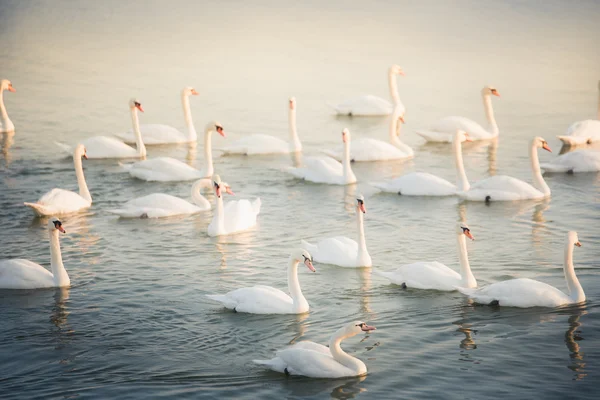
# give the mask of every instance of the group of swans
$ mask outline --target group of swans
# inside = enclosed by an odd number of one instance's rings
[[[3,95],[4,91],[7,90],[14,93],[16,90],[10,81],[6,79],[2,79],[0,82],[0,133],[9,133],[15,131],[14,125],[10,119],[4,104],[4,100]]]

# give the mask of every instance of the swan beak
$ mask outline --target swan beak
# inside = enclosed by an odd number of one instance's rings
[[[136,107],[140,112],[144,112],[144,110],[141,104],[140,105],[136,105]]]
[[[219,127],[216,129],[217,131],[222,137],[226,137],[226,135],[222,127]]]
[[[289,102],[289,106],[290,110],[294,110],[294,105],[293,101],[290,100]]]
[[[544,143],[546,144],[543,144],[542,148],[547,151],[549,152],[553,152],[552,151],[548,145],[549,144]]]
[[[60,232],[65,233],[66,233],[65,229],[61,226],[58,226],[57,228]]]
[[[360,203],[358,206],[358,207],[362,213],[366,213],[366,209],[364,203]]]
[[[575,244],[575,246],[580,247],[582,246],[580,242],[578,240]]]
[[[404,125],[405,121],[404,116],[401,116],[397,118],[400,120]]]
[[[16,90],[12,85],[8,87],[8,89],[9,91],[14,93],[15,91],[16,93]]]
[[[463,141],[467,142],[471,142],[473,141],[467,133],[465,133],[464,136],[465,140]]]
[[[361,331],[368,332],[376,330],[376,327],[372,326],[371,326],[364,324],[361,329],[363,330]]]
[[[228,185],[227,187],[226,185],[225,189],[226,193],[230,195],[235,196],[235,194]]]
[[[474,240],[475,240],[473,236],[469,230],[468,230],[464,232],[465,236],[467,236],[469,239]]]
[[[343,143],[347,143],[347,139],[345,134],[343,133],[342,132],[342,137]]]
[[[498,91],[496,90],[497,91],[493,91],[492,93],[494,96],[501,97]]]
[[[316,272],[316,270],[313,265],[311,260],[310,259],[306,259],[304,262],[305,266],[312,272]]]
[[[82,156],[83,158],[87,160],[88,158],[87,154],[84,153]]]
[[[199,95],[199,93],[194,89],[192,89],[191,92],[192,95]]]

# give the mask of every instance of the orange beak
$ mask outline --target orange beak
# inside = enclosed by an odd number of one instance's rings
[[[140,105],[136,105],[136,107],[140,112],[144,112],[144,110],[141,104]]]
[[[401,116],[398,118],[404,125],[405,121],[404,116]]]
[[[468,134],[465,133],[464,138],[465,136],[465,141],[467,142],[471,142],[473,141]]]
[[[9,91],[14,93],[15,91],[16,93],[16,90],[12,85],[8,87],[8,89]]]
[[[469,239],[474,240],[475,240],[473,236],[469,230],[468,230],[464,232],[465,236],[467,236]]]
[[[61,226],[58,226],[57,228],[60,232],[65,233],[66,233],[65,229]]]
[[[358,207],[363,213],[366,213],[366,209],[364,203],[360,203]]]
[[[192,95],[199,95],[199,93],[194,89],[192,89],[191,92]]]
[[[84,153],[82,157],[87,160],[88,158],[87,154]]]
[[[308,259],[307,258],[304,262],[305,266],[312,272],[316,272],[316,270],[313,265],[312,261]]]
[[[363,330],[361,331],[368,332],[376,330],[377,329],[373,326],[371,326],[364,324],[361,329]]]
[[[545,150],[549,152],[553,152],[552,151],[548,145],[546,144],[545,144],[541,147]]]
[[[226,185],[225,190],[227,194],[235,196],[235,194],[228,185],[227,187]]]
[[[580,242],[578,240],[575,244],[575,246],[580,247],[582,246]]]
[[[294,105],[293,101],[289,101],[289,106],[290,110],[294,110]]]
[[[219,127],[218,129],[217,127],[217,131],[222,137],[226,137],[226,135],[223,129],[224,128]]]

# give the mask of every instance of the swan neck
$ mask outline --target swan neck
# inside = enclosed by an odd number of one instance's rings
[[[216,226],[216,230],[218,234],[223,234],[225,233],[224,224],[224,214],[223,199],[223,195],[220,195],[222,196],[216,198],[216,212],[213,218],[215,219]]]
[[[459,251],[460,268],[461,282],[461,286],[468,288],[473,288],[477,287],[477,283],[475,278],[472,273],[468,257],[466,238],[464,234],[457,234],[457,240]]]
[[[462,153],[462,145],[460,140],[456,140],[456,136],[453,142],[453,146],[457,176],[457,189],[462,192],[466,192],[470,189],[470,185],[465,171],[463,158]]]
[[[212,129],[206,129],[204,137],[204,147],[205,163],[204,172],[206,177],[210,177],[214,174],[214,169],[212,155]]]
[[[307,302],[302,293],[300,285],[298,278],[298,269],[299,261],[292,258],[290,258],[287,273],[288,289],[292,298],[293,302],[293,307],[295,311],[303,307]]]
[[[390,70],[388,77],[389,88],[391,97],[393,101],[394,105],[396,105],[400,104],[400,100],[397,85],[397,78],[396,74],[392,71]]]
[[[201,189],[206,188],[211,188],[213,182],[209,179],[201,179],[192,185],[191,193],[191,197],[194,203],[199,207],[206,209],[210,209],[210,203],[201,193]]]
[[[358,259],[362,261],[362,255],[368,252],[367,249],[365,236],[364,229],[364,214],[357,206],[356,211],[357,218],[358,238],[358,242],[359,246],[358,253]]]
[[[551,192],[549,187],[546,183],[542,175],[540,166],[539,161],[538,153],[536,144],[533,141],[530,148],[530,158],[533,177],[534,187],[540,191],[546,196],[550,196]]]
[[[5,121],[8,119],[8,114],[4,104],[3,97],[4,89],[0,89],[0,115],[4,122]]]
[[[582,287],[575,273],[573,261],[573,254],[574,242],[569,238],[566,243],[564,251],[564,272],[566,281],[570,296],[575,303],[583,302],[586,298]]]
[[[333,358],[341,364],[355,372],[357,375],[361,375],[367,372],[366,365],[360,360],[347,354],[341,347],[341,342],[345,339],[353,335],[348,335],[344,327],[338,330],[330,339],[329,344],[329,348]]]
[[[296,119],[296,112],[295,107],[289,110],[289,127],[290,139],[292,151],[297,152],[302,151],[302,145],[297,134]]]
[[[50,233],[50,242],[51,264],[51,269],[53,274],[55,285],[60,287],[63,286],[68,286],[70,283],[70,279],[65,269],[63,264],[62,257],[59,240],[59,234],[58,230],[52,230]]]
[[[495,118],[492,103],[491,95],[487,93],[482,94],[483,99],[484,109],[491,131],[496,135],[500,132],[499,131]]]
[[[197,135],[191,114],[189,96],[182,94],[182,104],[186,126],[188,131],[188,141],[193,142],[197,141]]]
[[[77,152],[73,156],[75,170],[79,189],[79,195],[91,203],[92,202],[92,198],[87,185],[84,174],[81,155]]]
[[[414,153],[411,147],[404,143],[400,138],[402,127],[402,123],[399,123],[399,119],[394,115],[390,121],[389,132],[389,139],[392,145],[393,145],[400,150],[405,153],[412,156]]]
[[[343,177],[346,182],[347,182],[352,175],[353,173],[351,168],[350,155],[350,145],[349,140],[345,142],[344,141],[344,146],[343,151],[344,151],[342,160],[343,172]]]
[[[136,148],[138,152],[138,155],[142,158],[146,157],[146,148],[143,142],[142,135],[140,129],[139,120],[137,110],[134,106],[131,110],[131,114],[133,129],[135,137],[136,143]]]

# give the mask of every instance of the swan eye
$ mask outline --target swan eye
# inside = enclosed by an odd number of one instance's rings
[[[138,107],[141,105],[139,102],[134,102],[134,104],[137,108]]]
[[[361,323],[356,325],[357,327],[361,327],[361,328],[365,326],[366,324],[365,323]]]
[[[464,233],[469,232],[470,232],[470,229],[465,227],[462,227],[462,229]]]
[[[61,226],[62,226],[62,222],[58,220],[54,221],[53,221],[55,228],[57,228]]]
[[[360,199],[357,199],[357,201],[359,205],[363,205],[364,203],[364,201]]]

